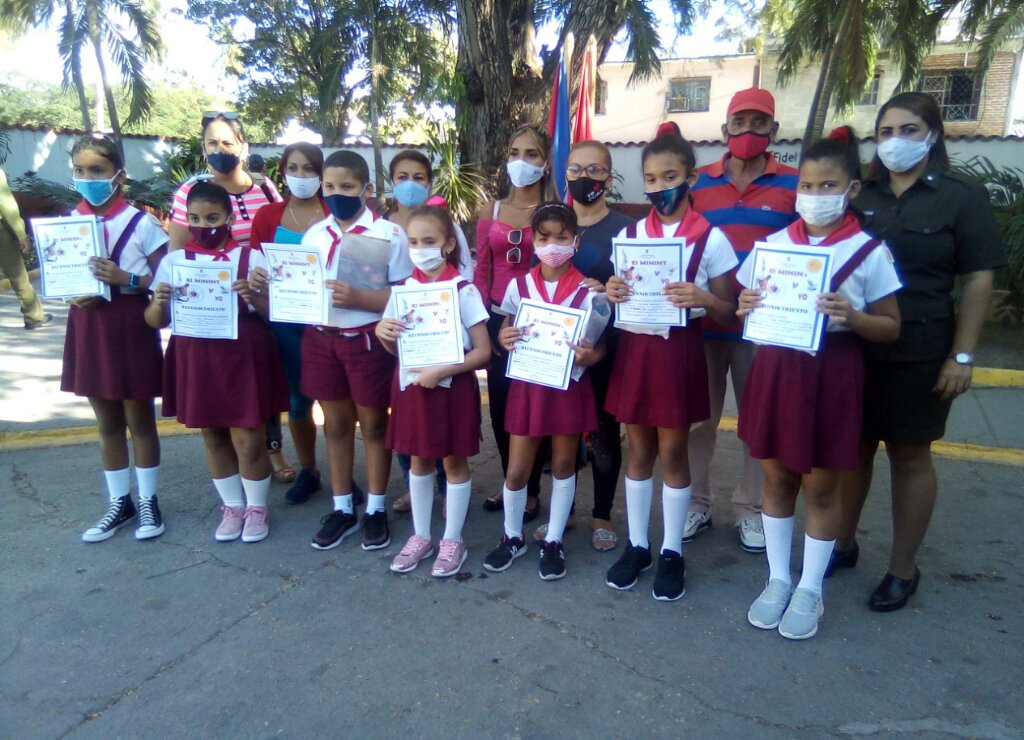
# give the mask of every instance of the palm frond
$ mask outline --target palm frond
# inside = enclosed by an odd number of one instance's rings
[[[978,61],[976,65],[977,74],[985,74],[998,51],[1007,40],[1019,36],[1024,27],[1024,4],[1017,2],[1007,3],[1004,9],[999,12],[986,23],[978,48]]]
[[[662,71],[658,53],[662,48],[658,29],[657,18],[646,2],[633,1],[627,3],[624,25],[628,35],[627,58],[634,62],[628,85],[634,85],[656,77]]]
[[[32,175],[12,179],[12,189],[18,191],[48,199],[68,211],[80,202],[81,197],[75,189],[68,184],[54,181]]]
[[[108,22],[103,29],[103,36],[106,48],[111,58],[118,67],[122,80],[129,92],[129,113],[123,125],[128,126],[146,119],[152,110],[154,102],[152,90],[145,74],[146,54],[140,45],[125,35],[115,26]]]

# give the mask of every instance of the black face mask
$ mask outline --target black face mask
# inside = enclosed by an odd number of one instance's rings
[[[575,180],[571,180],[567,181],[568,189],[574,200],[584,204],[591,204],[601,197],[606,191],[605,180],[598,180],[584,176],[581,176]]]
[[[206,155],[206,160],[209,166],[216,171],[222,174],[231,174],[239,165],[241,160],[237,155],[223,152],[214,152]]]

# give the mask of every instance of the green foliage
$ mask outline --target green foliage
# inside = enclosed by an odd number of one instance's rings
[[[438,162],[433,171],[432,189],[434,193],[446,199],[452,218],[458,223],[468,223],[474,219],[477,211],[487,199],[488,195],[487,189],[488,181],[478,170],[460,161],[456,131],[451,125],[432,122],[427,135],[427,145],[430,156]]]
[[[976,68],[979,73],[985,74],[995,55],[1007,40],[1019,38],[1024,30],[1024,0],[966,0],[962,6],[952,0],[942,0],[943,12],[948,15],[958,8],[962,7],[961,26],[961,35],[969,39],[978,39],[978,60]]]

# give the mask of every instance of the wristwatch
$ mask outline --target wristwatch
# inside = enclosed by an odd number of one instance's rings
[[[958,364],[968,366],[974,366],[975,358],[973,354],[965,352],[957,352],[950,357]]]
[[[140,283],[140,279],[139,275],[135,274],[129,274],[128,288],[134,290],[139,288]]]

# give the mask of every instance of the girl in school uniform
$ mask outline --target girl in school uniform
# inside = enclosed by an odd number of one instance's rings
[[[485,569],[504,572],[526,549],[522,531],[527,497],[527,481],[544,437],[552,437],[552,488],[550,518],[540,553],[539,576],[545,580],[561,579],[566,572],[562,539],[574,500],[576,484],[575,466],[581,435],[597,427],[597,409],[591,382],[585,370],[604,357],[604,344],[598,342],[611,313],[604,293],[589,291],[582,273],[570,262],[577,249],[578,230],[576,213],[569,206],[558,202],[546,202],[536,209],[530,221],[539,265],[509,283],[500,310],[506,316],[498,339],[507,352],[514,352],[524,333],[510,324],[524,298],[589,311],[587,323],[578,346],[570,343],[575,355],[569,387],[565,391],[519,380],[511,380],[504,426],[510,436],[509,463],[502,494],[504,505],[504,536],[484,561]]]
[[[69,312],[60,390],[88,398],[96,416],[109,502],[105,516],[81,535],[84,542],[99,542],[110,538],[121,528],[137,518],[136,540],[159,537],[165,529],[156,494],[159,476],[160,452],[153,398],[161,394],[163,356],[159,333],[145,324],[146,291],[166,249],[167,237],[155,218],[129,205],[120,192],[126,174],[120,151],[115,143],[101,134],[79,138],[71,152],[75,188],[84,197],[74,211],[80,215],[95,215],[102,223],[108,257],[91,259],[95,277],[111,286],[111,301],[98,297],[74,298]],[[139,502],[137,510],[130,496],[129,460],[126,430],[131,430]]]
[[[249,290],[248,271],[265,263],[259,250],[239,246],[230,236],[232,215],[230,197],[222,186],[201,181],[191,188],[187,201],[191,240],[164,260],[154,278],[153,298],[146,310],[146,320],[153,329],[170,325],[170,302],[172,298],[172,269],[174,265],[231,263],[237,270],[232,290],[238,293],[238,338],[234,340],[172,336],[167,352],[164,377],[164,416],[174,416],[188,428],[201,428],[209,471],[222,502],[222,519],[215,532],[215,540],[255,542],[266,538],[270,530],[267,503],[272,468],[265,452],[265,422],[269,415],[288,409],[286,382],[274,339],[264,319],[267,314],[267,295]]]
[[[457,280],[465,355],[462,364],[414,369],[396,367],[391,393],[391,411],[386,440],[388,449],[411,456],[409,483],[414,532],[390,566],[393,572],[409,572],[433,552],[430,523],[433,500],[433,479],[437,460],[442,460],[447,477],[446,526],[431,573],[437,578],[457,575],[468,554],[461,534],[470,502],[471,482],[468,458],[479,452],[481,418],[479,389],[474,371],[486,364],[491,354],[486,325],[488,316],[476,288],[461,276],[454,224],[445,208],[422,206],[413,210],[407,223],[410,256],[415,268],[405,285]],[[392,295],[374,332],[391,354],[397,354],[396,341],[406,327]]]
[[[763,519],[769,567],[769,582],[748,610],[748,622],[761,629],[777,629],[783,637],[799,640],[815,636],[822,613],[822,583],[840,524],[839,482],[841,471],[857,467],[865,371],[862,342],[893,342],[899,337],[900,319],[895,293],[901,287],[888,249],[863,231],[859,218],[848,206],[860,190],[860,161],[853,132],[846,126],[808,148],[801,158],[795,210],[802,217],[785,230],[766,237],[769,243],[830,247],[834,252],[830,291],[818,297],[818,310],[826,316],[826,331],[820,351],[813,354],[789,348],[762,346],[756,354],[740,406],[738,435],[760,461],[765,477]],[[796,498],[803,491],[807,517],[801,580],[794,591],[791,580],[790,565]],[[761,292],[755,287],[752,260],[746,259],[737,276],[743,287],[737,313],[744,318],[760,306]]]
[[[617,323],[620,333],[605,408],[626,425],[629,443],[625,488],[629,542],[623,554],[607,573],[606,585],[623,591],[636,584],[640,573],[652,567],[648,530],[653,488],[653,468],[656,458],[661,457],[664,538],[652,591],[655,600],[675,601],[685,594],[685,566],[682,537],[690,496],[690,478],[687,449],[689,426],[710,416],[707,374],[700,318],[706,314],[723,323],[731,319],[735,310],[728,272],[738,263],[728,239],[693,208],[687,192],[697,178],[693,147],[674,130],[664,130],[641,152],[646,193],[654,208],[644,220],[621,231],[619,238],[648,239],[684,238],[683,280],[664,286],[665,300],[689,312],[686,327],[658,328]],[[617,274],[606,283],[610,303],[627,302],[633,289]]]

